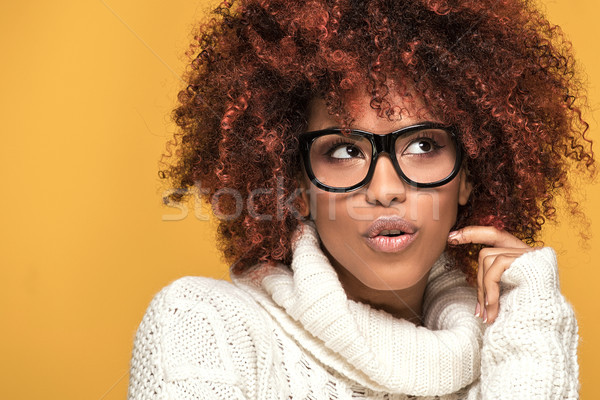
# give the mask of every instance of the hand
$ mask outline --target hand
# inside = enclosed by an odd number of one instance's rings
[[[508,269],[514,260],[523,254],[537,249],[529,246],[508,232],[500,230],[490,226],[468,226],[459,230],[450,232],[448,242],[454,245],[472,243],[477,243],[492,246],[481,249],[478,259],[477,281],[478,301],[474,315],[482,317],[484,323],[493,323],[498,315],[499,305],[500,279],[504,271]]]

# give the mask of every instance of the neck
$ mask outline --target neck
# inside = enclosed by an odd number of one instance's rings
[[[330,259],[335,269],[348,298],[352,300],[364,303],[369,305],[376,309],[382,310],[397,318],[403,319],[412,322],[416,325],[422,325],[422,309],[424,293],[428,280],[429,272],[422,277],[415,285],[401,290],[379,290],[371,288],[365,285],[358,279],[335,261]]]

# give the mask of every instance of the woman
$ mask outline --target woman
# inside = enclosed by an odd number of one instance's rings
[[[219,16],[198,27],[190,53],[192,60],[174,117],[181,130],[173,142],[178,160],[160,173],[179,189],[166,200],[181,200],[189,189],[196,188],[211,205],[219,221],[219,245],[231,265],[232,283],[199,277],[182,277],[164,288],[153,298],[135,336],[128,398],[348,399],[463,398],[578,398],[577,325],[572,308],[560,293],[555,253],[537,239],[543,222],[554,215],[555,195],[564,195],[575,217],[583,218],[571,197],[567,170],[594,172],[594,160],[581,112],[580,88],[567,41],[533,7],[520,1],[414,1],[243,1],[235,6],[226,1],[214,11]]]

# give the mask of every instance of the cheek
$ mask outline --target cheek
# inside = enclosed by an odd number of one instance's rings
[[[340,194],[332,194],[325,192],[320,192],[313,201],[311,210],[316,227],[322,242],[329,253],[337,260],[341,262],[345,261],[344,255],[349,254],[348,245],[355,247],[357,243],[353,242],[358,239],[361,222],[361,216],[357,216],[347,210],[353,206],[349,203],[351,196]]]
[[[389,214],[391,210],[366,204],[354,196],[319,192],[311,200],[311,213],[322,241],[329,252],[337,258],[344,259],[347,255],[349,245],[355,248],[362,245],[359,239],[361,232],[373,219],[382,214]],[[409,190],[405,200],[395,206],[396,213],[403,217],[416,223],[419,227],[422,239],[417,249],[412,250],[423,256],[432,252],[440,252],[444,250],[448,233],[456,221],[458,206],[458,184],[454,181],[442,187],[433,189],[421,189]]]
[[[323,232],[325,234],[333,234],[341,232],[344,232],[344,228],[347,228],[352,225],[353,219],[347,210],[347,205],[346,196],[338,194],[331,194],[326,192],[322,192],[317,194],[316,198],[313,201],[312,206],[313,215],[316,226],[319,228],[319,232]]]
[[[427,223],[452,226],[456,217],[458,206],[458,202],[457,198],[458,192],[451,187],[442,190],[430,191],[416,191],[412,202],[410,208],[411,213],[410,218],[421,223]]]
[[[421,192],[414,202],[416,210],[415,220],[419,225],[425,247],[419,252],[429,252],[440,253],[445,249],[447,242],[447,234],[455,223],[458,209],[458,188],[455,184],[433,191]],[[430,246],[427,250],[424,248]]]
[[[417,189],[409,191],[405,200],[395,211],[404,218],[415,222],[420,226],[430,231],[434,230],[443,235],[455,224],[458,208],[458,184],[454,181],[442,187],[430,190]],[[365,221],[371,221],[381,214],[388,213],[384,210],[363,204],[360,199],[350,195],[333,194],[326,192],[319,192],[311,201],[311,211],[319,231],[328,234],[343,235],[344,232],[349,232],[357,225],[365,225]]]

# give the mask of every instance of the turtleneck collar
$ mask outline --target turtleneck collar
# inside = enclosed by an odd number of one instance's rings
[[[483,326],[473,314],[476,302],[475,290],[469,287],[460,271],[445,269],[446,255],[442,254],[433,266],[429,276],[423,304],[424,327],[419,327],[410,322],[395,318],[387,313],[348,299],[334,269],[321,249],[318,234],[312,221],[299,224],[293,239],[293,260],[290,268],[282,264],[275,267],[260,263],[238,277],[232,274],[232,280],[236,285],[250,293],[272,316],[276,322],[302,347],[323,363],[371,390],[422,396],[453,393],[476,380],[480,372],[480,354]]]

